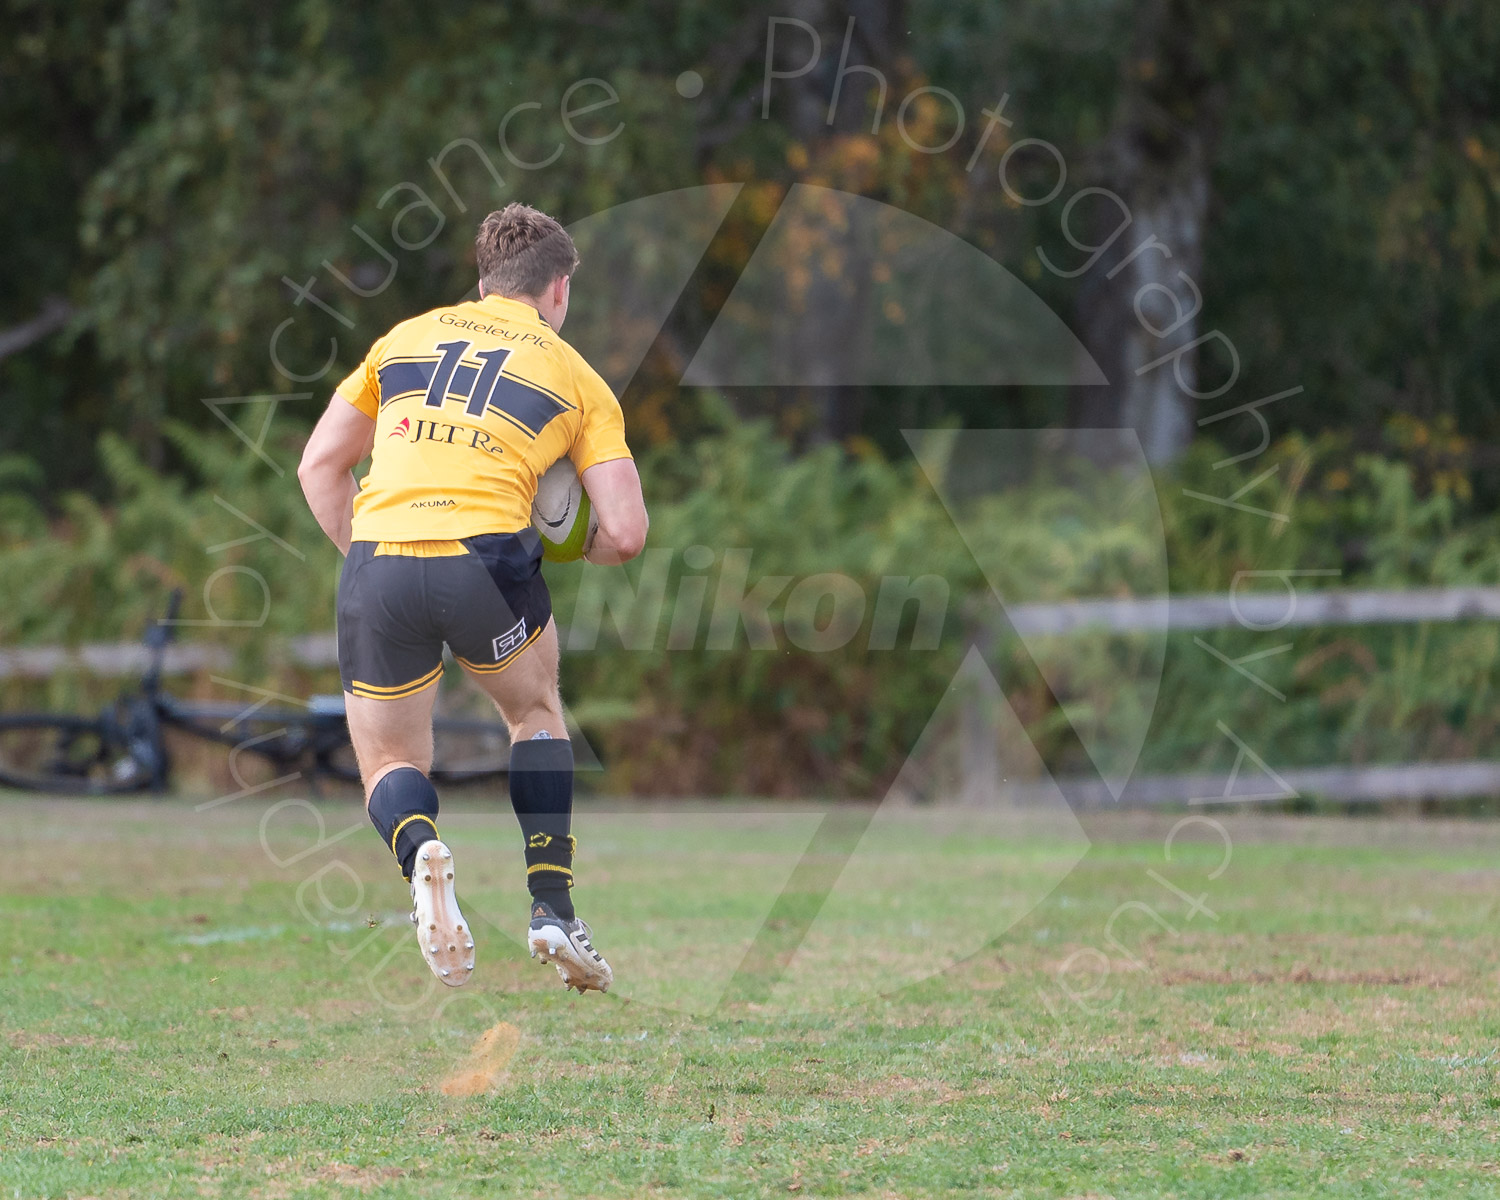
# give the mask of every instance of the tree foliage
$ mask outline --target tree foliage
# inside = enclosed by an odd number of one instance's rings
[[[309,419],[335,380],[393,320],[465,293],[472,284],[468,240],[479,212],[520,197],[575,219],[619,201],[716,178],[753,182],[694,285],[707,312],[720,301],[791,181],[819,181],[886,200],[959,232],[1011,267],[1087,334],[1099,320],[1087,280],[1061,280],[1038,268],[1036,247],[1069,256],[1060,210],[1078,185],[1114,187],[1136,204],[1156,186],[1149,172],[1126,178],[1119,148],[1128,142],[1164,163],[1188,143],[1201,146],[1206,201],[1194,236],[1205,303],[1198,327],[1222,329],[1241,349],[1244,395],[1306,386],[1282,421],[1310,429],[1344,426],[1373,441],[1392,413],[1409,413],[1485,441],[1496,437],[1497,206],[1500,202],[1500,10],[1482,0],[1329,5],[1318,0],[1240,0],[1212,7],[1173,0],[960,0],[937,6],[813,0],[799,9],[823,37],[818,67],[773,85],[768,121],[760,118],[770,8],[648,2],[579,8],[542,0],[503,5],[261,5],[242,0],[84,0],[69,6],[5,0],[9,36],[0,50],[0,183],[5,193],[0,324],[17,327],[61,296],[76,312],[68,328],[0,360],[8,449],[37,461],[47,484],[105,484],[94,443],[113,432],[157,467],[182,465],[164,436],[166,418],[211,426],[204,398],[306,390]],[[895,428],[912,413],[988,425],[1065,422],[1078,403],[1055,389],[959,390],[923,395],[850,389],[798,416],[797,396],[780,408],[786,432],[869,438],[895,452]],[[997,163],[1007,144],[1026,136],[1052,140],[1069,162],[1070,184],[1050,206],[1020,211],[999,186]],[[945,87],[963,103],[968,122],[948,154],[919,155],[896,134],[896,107],[919,86]],[[628,405],[677,418],[649,422],[657,437],[692,427],[693,398],[675,393],[671,353],[650,357]],[[571,137],[559,112],[569,85],[606,79],[620,103],[576,117]],[[851,14],[849,64],[879,67],[890,86],[883,113],[869,75],[846,75],[834,121],[825,119]],[[953,118],[930,94],[906,114],[937,143]],[[1009,120],[966,171],[985,126],[980,112],[1009,92]],[[287,378],[270,359],[271,337],[288,318],[276,352],[295,374],[312,374],[338,339],[332,367],[309,384]],[[541,170],[517,167],[500,148],[498,123],[520,103],[507,143],[519,161],[557,160]],[[704,92],[690,103],[673,86],[684,68],[701,72]],[[693,344],[693,317],[679,312],[671,337]],[[334,318],[292,290],[308,282]],[[607,95],[595,84],[573,107]]]

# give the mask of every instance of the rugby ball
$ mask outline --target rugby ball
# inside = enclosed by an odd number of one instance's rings
[[[532,522],[541,539],[544,560],[554,562],[570,562],[579,560],[591,547],[598,528],[598,520],[572,461],[565,456],[559,459],[541,475],[531,509]]]

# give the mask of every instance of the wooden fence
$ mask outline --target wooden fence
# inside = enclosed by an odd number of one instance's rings
[[[1009,606],[1006,613],[1017,633],[1027,636],[1064,635],[1093,629],[1111,632],[1196,631],[1235,627],[1257,630],[1500,619],[1500,587],[1465,587],[1395,591],[1355,590],[1267,591]],[[1286,792],[1344,802],[1500,796],[1500,761],[1458,761],[1364,766],[1326,766],[1279,771],[1280,786],[1272,793],[1250,781],[1203,774],[1133,777],[1117,801],[1102,780],[1060,778],[1055,785],[1075,808],[1185,804],[1237,805],[1284,799]],[[143,672],[148,652],[139,644],[89,644],[80,646],[0,649],[0,678],[46,678],[62,672],[123,678]],[[164,671],[179,674],[228,668],[232,657],[225,648],[205,641],[169,645]],[[292,638],[287,648],[292,662],[310,668],[327,668],[337,661],[332,633]],[[966,754],[970,779],[963,791],[974,798],[993,794],[991,754]],[[1055,794],[1052,784],[1010,784],[1002,794],[1010,803],[1035,803]]]

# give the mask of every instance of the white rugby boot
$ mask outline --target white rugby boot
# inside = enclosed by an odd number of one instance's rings
[[[457,904],[454,888],[454,865],[452,852],[442,841],[434,839],[423,843],[417,851],[410,880],[413,905],[411,919],[415,927],[424,960],[441,982],[450,987],[458,987],[467,982],[474,968],[475,957],[472,933]]]
[[[612,969],[593,946],[589,926],[578,918],[563,920],[545,901],[533,900],[528,935],[528,943],[532,957],[555,966],[567,989],[576,988],[581,994],[589,990],[607,991],[613,980]]]

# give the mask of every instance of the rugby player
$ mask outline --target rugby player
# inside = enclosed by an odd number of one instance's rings
[[[461,667],[493,700],[511,732],[510,795],[523,837],[531,904],[528,940],[532,955],[554,963],[569,988],[607,990],[613,976],[571,901],[573,760],[558,693],[559,646],[530,512],[540,474],[563,455],[572,458],[598,517],[598,531],[586,556],[591,563],[620,564],[641,552],[648,524],[638,472],[626,443],[621,407],[605,382],[561,336],[578,256],[571,238],[553,217],[513,203],[483,220],[475,243],[480,299],[431,311],[399,324],[373,345],[363,363],[341,383],[308,441],[298,472],[305,496],[322,529],[345,555],[337,601],[338,657],[348,721],[371,820],[411,886],[414,922],[424,958],[443,984],[461,986],[474,970],[474,935],[455,902],[453,853],[437,833],[438,797],[429,777],[433,749],[431,719],[445,643]],[[372,463],[358,482],[352,468],[368,455]]]

